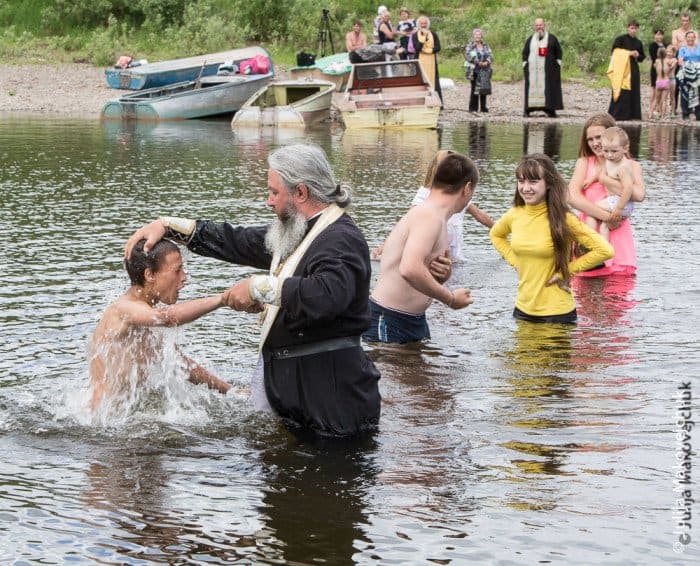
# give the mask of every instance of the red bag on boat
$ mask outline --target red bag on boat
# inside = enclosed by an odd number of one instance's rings
[[[240,62],[239,67],[239,72],[242,74],[257,74],[257,64],[254,59],[245,59]]]
[[[265,74],[269,72],[270,68],[270,63],[267,57],[263,55],[257,55],[252,58],[243,60],[239,63],[239,70],[241,74]]]
[[[270,61],[266,56],[259,54],[253,58],[257,65],[257,74],[267,74],[270,70]]]

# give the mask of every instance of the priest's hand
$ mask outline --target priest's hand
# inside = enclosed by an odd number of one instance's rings
[[[261,312],[264,306],[259,302],[251,298],[250,289],[250,279],[246,279],[241,281],[223,293],[223,300],[224,304],[235,310],[251,313]]]
[[[125,245],[125,258],[130,259],[132,250],[140,240],[145,239],[144,252],[148,252],[155,244],[163,238],[166,232],[166,228],[159,218],[137,230],[127,241]]]

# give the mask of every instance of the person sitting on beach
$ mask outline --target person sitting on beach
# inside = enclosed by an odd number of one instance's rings
[[[447,222],[452,215],[464,209],[472,197],[478,178],[477,168],[469,158],[457,153],[451,153],[444,158],[437,168],[430,192],[424,203],[411,208],[395,226],[385,243],[382,255],[378,280],[370,298],[371,324],[362,337],[367,341],[391,343],[405,343],[429,338],[430,334],[425,313],[434,298],[453,309],[461,309],[473,303],[469,289],[461,288],[450,291],[433,277],[429,269],[430,264],[447,249]]]
[[[619,194],[611,191],[611,183],[604,184],[607,193],[607,197],[596,202],[597,205],[609,211],[611,215],[611,221],[618,222],[631,216],[633,209],[633,204],[631,200],[634,180],[631,160],[626,157],[626,149],[629,144],[629,138],[625,131],[616,126],[607,128],[603,133],[601,141],[605,160],[605,177],[616,181],[620,184],[614,187],[619,190]],[[589,216],[585,219],[587,225],[597,231],[604,238],[609,241],[610,231],[606,223]]]
[[[366,36],[362,31],[362,24],[359,20],[355,20],[352,26],[352,30],[346,34],[346,49],[348,53],[352,53],[357,49],[367,47],[367,40]]]
[[[125,261],[125,267],[131,282],[131,287],[113,303],[107,307],[97,325],[91,340],[89,367],[91,386],[91,409],[96,412],[106,400],[117,400],[130,395],[147,380],[150,369],[165,361],[163,337],[153,331],[153,327],[171,327],[190,322],[224,305],[224,294],[190,300],[175,304],[187,277],[178,246],[169,240],[162,240],[145,254],[143,247],[146,240],[141,240],[134,249],[130,258]],[[225,394],[231,386],[218,378],[176,349],[179,364],[186,371],[191,382],[197,384],[204,384]],[[158,303],[165,303],[166,307],[157,307]]]

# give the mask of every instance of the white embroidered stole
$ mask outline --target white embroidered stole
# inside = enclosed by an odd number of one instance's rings
[[[293,253],[280,265],[280,257],[277,252],[273,257],[270,270],[270,274],[279,278],[280,282],[280,295],[281,293],[281,281],[293,275],[301,259],[302,259],[309,247],[322,231],[342,216],[346,212],[335,204],[331,204],[323,211],[311,229]],[[259,346],[260,350],[261,349],[278,314],[280,307],[276,305],[267,304],[261,318],[262,325]]]
[[[549,35],[546,31],[540,40],[537,33],[533,34],[530,43],[530,50],[528,60],[528,72],[529,76],[528,93],[528,107],[532,108],[545,107],[545,91],[546,79],[545,75],[546,57],[539,56],[539,52],[540,48],[547,48]]]

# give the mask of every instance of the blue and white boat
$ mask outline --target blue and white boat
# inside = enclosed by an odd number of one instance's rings
[[[220,65],[229,62],[237,64],[241,61],[262,55],[271,60],[269,53],[263,47],[253,46],[221,52],[146,64],[123,69],[119,67],[105,70],[106,81],[111,88],[122,89],[139,90],[163,86],[186,81],[193,81],[198,78],[216,75]]]
[[[257,91],[268,83],[274,76],[274,71],[271,65],[269,72],[264,74],[217,76],[206,77],[193,81],[186,81],[156,88],[143,90],[128,94],[106,103],[102,110],[102,119],[149,120],[155,121],[164,120],[180,120],[209,117],[235,113]]]

